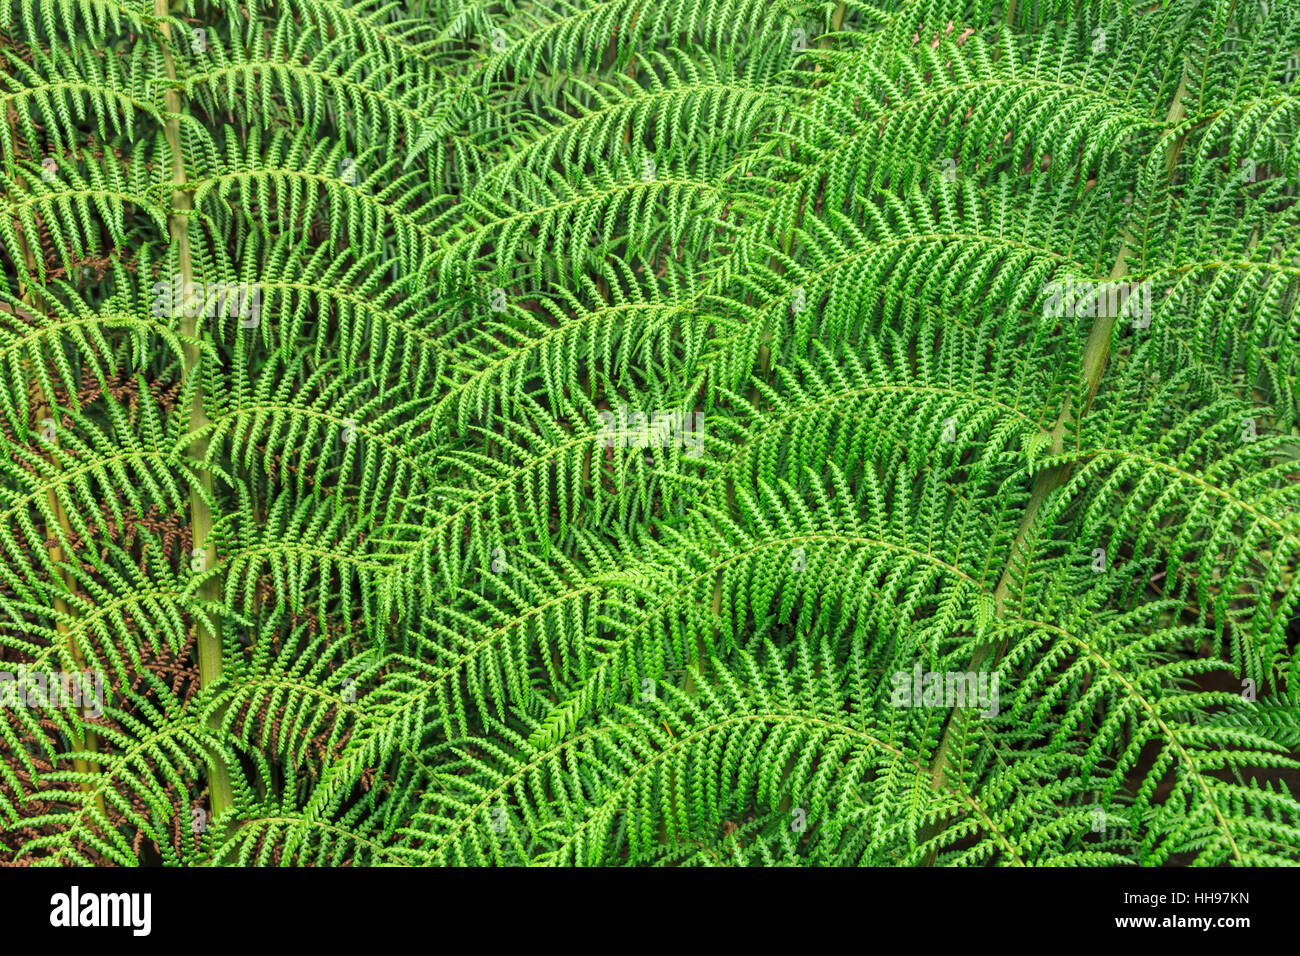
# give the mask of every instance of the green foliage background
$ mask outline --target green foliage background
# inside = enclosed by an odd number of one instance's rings
[[[11,705],[0,711],[0,854],[16,864],[1082,865],[1298,863],[1300,449],[1296,299],[1300,274],[1300,20],[1295,2],[1047,0],[662,0],[190,2],[157,0],[0,0],[0,669],[96,670],[107,688],[103,716]],[[893,705],[894,674],[995,671],[999,709]],[[1052,283],[1115,282],[1152,293],[1149,324],[1082,298],[1062,316],[1044,307]],[[617,411],[702,416],[701,442],[607,439],[601,424]],[[201,288],[257,289],[257,317],[163,302],[172,276]]]

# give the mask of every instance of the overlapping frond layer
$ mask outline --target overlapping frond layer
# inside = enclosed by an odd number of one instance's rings
[[[192,3],[0,0],[0,849],[17,865],[931,865],[1294,864],[1300,862],[1300,320],[1300,18],[1288,3],[946,0],[761,0]],[[101,689],[69,702],[58,683],[72,674]]]

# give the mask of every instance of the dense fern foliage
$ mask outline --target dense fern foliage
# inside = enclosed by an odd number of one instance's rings
[[[1269,865],[1300,862],[1300,383],[1300,149],[1300,12],[1291,0],[718,0],[294,0],[0,0],[0,674],[88,673],[103,685],[102,707],[60,706],[11,693],[0,713],[0,847],[8,864]]]

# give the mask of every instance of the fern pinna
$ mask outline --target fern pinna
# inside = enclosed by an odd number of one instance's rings
[[[842,0],[491,1],[1,0],[0,433],[0,845],[13,865],[253,864],[926,865],[1282,864],[1299,862],[1300,344],[1295,305],[1300,282],[1300,18],[1293,4],[1219,0]],[[85,675],[81,707],[54,695],[66,675]]]

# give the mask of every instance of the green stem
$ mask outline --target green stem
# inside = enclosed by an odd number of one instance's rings
[[[1032,554],[1030,540],[1037,524],[1038,514],[1049,495],[1064,484],[1071,469],[1068,463],[1040,471],[1032,484],[1030,499],[993,595],[996,616],[1002,619],[1011,589],[1014,570],[1023,561],[1028,561]],[[1077,417],[1081,418],[1089,409],[1107,365],[1111,340],[1117,316],[1099,308],[1085,344],[1081,358],[1084,395]],[[931,771],[931,785],[937,792],[946,789],[961,778],[955,767],[957,741],[965,739],[970,711],[956,708],[950,713]],[[999,642],[981,644],[973,654],[968,670],[978,671],[991,656],[994,668],[1008,648],[1008,638]],[[1067,425],[1074,417],[1068,396],[1063,403],[1052,432],[1052,454],[1061,454]],[[1110,283],[1126,275],[1129,250],[1134,237],[1126,231],[1121,242],[1121,247],[1109,276]],[[1167,115],[1167,123],[1178,123],[1184,115],[1182,100],[1186,92],[1185,72]],[[1166,157],[1167,177],[1171,182],[1183,141],[1181,137],[1169,147]],[[934,865],[938,850],[933,848],[927,858],[927,865]],[[934,836],[939,829],[936,825],[926,830],[926,838]]]
[[[189,240],[189,214],[192,209],[191,196],[185,188],[186,179],[180,129],[181,99],[170,43],[169,0],[155,0],[154,14],[159,20],[164,41],[163,54],[164,65],[170,84],[165,96],[166,119],[164,132],[172,157],[172,190],[169,229],[171,241],[175,243],[183,293],[192,286],[194,272]],[[215,564],[215,553],[210,539],[213,521],[209,504],[214,486],[212,473],[201,466],[196,473],[202,490],[192,489],[190,495],[190,523],[193,553],[202,552],[202,568],[207,569]],[[219,679],[222,669],[222,651],[219,622],[201,617],[196,623],[200,685],[206,688]],[[221,757],[214,754],[209,775],[209,794],[213,816],[217,816],[235,803],[229,773]],[[208,446],[206,431],[208,424],[201,387],[194,389],[187,427],[190,434],[204,433],[190,444],[188,454],[192,460],[202,462],[206,457]],[[177,305],[181,313],[180,328],[185,339],[183,381],[187,383],[199,368],[201,353],[197,338],[198,316],[185,316],[183,307]],[[211,602],[220,601],[221,591],[217,576],[208,576],[199,589],[199,599]],[[212,730],[220,731],[220,718],[215,714],[208,723]]]
[[[15,230],[18,258],[26,268],[26,277],[19,277],[19,298],[27,305],[44,315],[48,315],[48,307],[35,287],[36,259],[23,230],[20,226]],[[51,600],[56,614],[55,626],[58,634],[67,644],[79,672],[86,669],[85,659],[66,622],[72,613],[66,601],[56,593]],[[72,529],[66,512],[52,487],[45,497],[65,540],[70,540]],[[32,376],[36,384],[35,421],[39,428],[43,419],[52,414],[52,402],[45,394],[39,377]],[[88,780],[80,784],[83,791],[95,790],[94,803],[101,817],[107,820],[106,808],[102,792],[95,788]],[[100,769],[98,763],[74,757],[73,768],[79,774],[98,774]],[[46,546],[51,562],[56,566],[64,560],[61,546],[56,539]],[[85,749],[93,753],[99,753],[98,736],[92,731],[85,731]],[[17,140],[17,128],[15,110],[10,106],[6,119],[9,125],[11,142]],[[73,592],[76,586],[70,574],[60,569],[57,574],[68,591]],[[52,462],[57,466],[57,458],[51,457]],[[54,537],[47,533],[47,542]],[[33,320],[41,321],[33,315]]]

